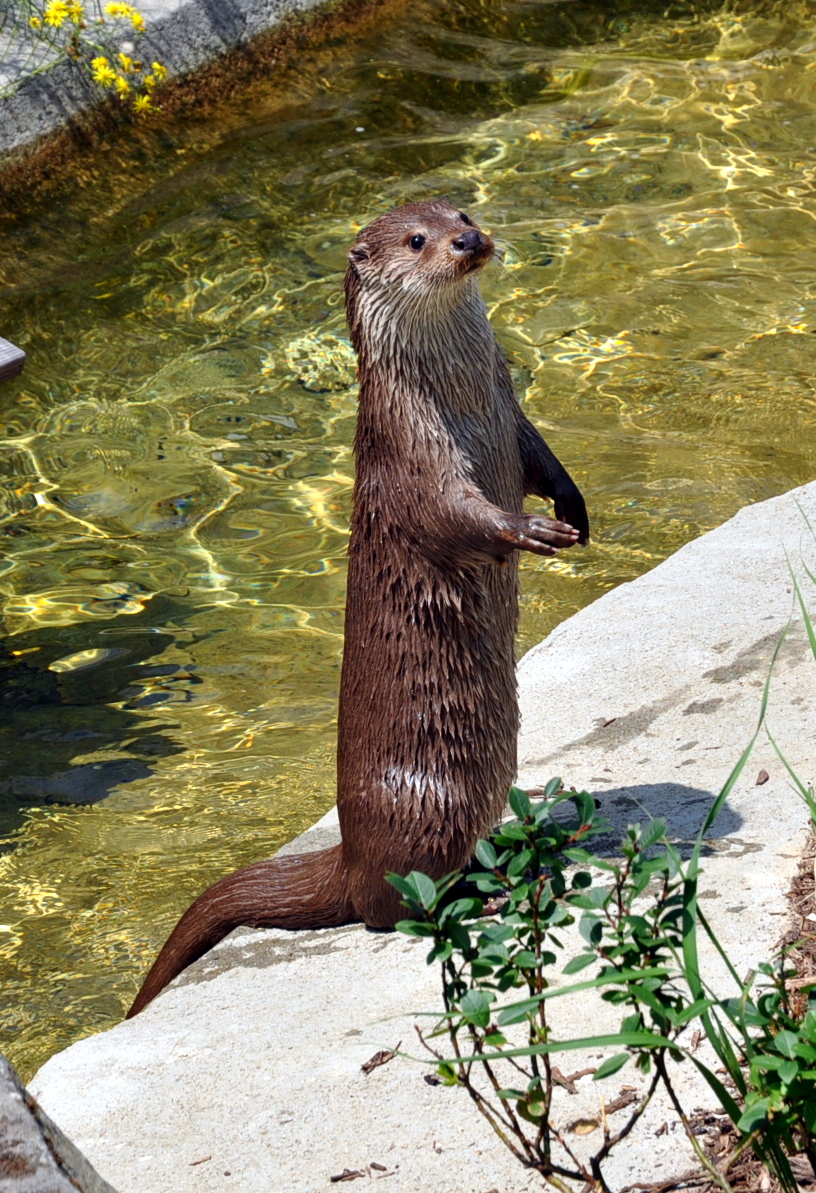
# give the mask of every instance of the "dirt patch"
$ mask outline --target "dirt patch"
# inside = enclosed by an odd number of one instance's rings
[[[791,983],[796,989],[816,980],[816,918],[816,878],[813,873],[816,860],[816,838],[810,833],[788,896],[791,915],[789,925],[780,943],[786,950],[798,977]]]

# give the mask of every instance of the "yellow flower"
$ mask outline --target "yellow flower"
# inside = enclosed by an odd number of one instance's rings
[[[118,54],[118,59],[122,69],[127,73],[132,73],[137,69],[134,60],[124,53],[122,52]]]
[[[133,105],[135,112],[139,115],[143,115],[156,110],[155,109],[148,95],[141,95],[135,98]]]
[[[98,83],[104,86],[112,86],[116,81],[117,77],[116,73],[111,67],[107,59],[102,57],[92,60],[92,72],[94,80]]]
[[[67,15],[76,26],[81,26],[85,16],[83,4],[77,0],[69,0],[65,5]]]
[[[117,76],[115,81],[114,88],[121,98],[124,98],[131,90],[131,86],[127,79],[122,76]]]
[[[31,27],[36,29],[41,28],[42,22],[40,18],[35,16],[29,17],[29,23]]]
[[[151,65],[152,70],[154,74],[159,81],[165,81],[168,72],[166,67],[155,60]]]
[[[106,15],[113,16],[129,16],[131,11],[131,6],[125,3],[114,2],[106,4],[103,11]]]
[[[68,16],[68,7],[64,0],[49,0],[44,11],[44,19],[46,24],[56,27],[61,27]]]
[[[141,14],[133,10],[130,14],[130,19],[135,29],[140,32],[145,32],[145,24],[144,19]]]
[[[148,74],[144,76],[142,82],[144,87],[150,92],[156,85],[157,80],[152,74]]]

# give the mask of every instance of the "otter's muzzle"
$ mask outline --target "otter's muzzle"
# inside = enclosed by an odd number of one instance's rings
[[[451,242],[451,247],[458,252],[483,252],[488,248],[489,242],[487,239],[478,229],[470,228]]]

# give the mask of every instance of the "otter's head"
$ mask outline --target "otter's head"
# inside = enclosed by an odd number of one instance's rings
[[[469,216],[442,199],[404,205],[384,214],[362,230],[348,254],[349,265],[345,285],[348,315],[353,337],[365,315],[364,308],[369,307],[371,316],[379,318],[385,315],[410,317],[412,321],[425,314],[430,318],[438,317],[443,309],[457,304],[466,293],[475,293],[475,275],[494,255],[493,241],[477,227]]]

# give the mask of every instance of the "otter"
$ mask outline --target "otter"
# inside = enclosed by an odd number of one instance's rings
[[[311,929],[361,921],[372,928],[392,928],[399,917],[400,896],[384,875],[419,870],[435,878],[468,865],[477,842],[499,821],[515,774],[518,721],[514,652],[518,607],[518,552],[523,549],[546,557],[589,539],[585,501],[562,465],[520,409],[508,368],[490,326],[477,275],[494,254],[493,242],[468,215],[442,200],[403,205],[382,215],[362,231],[349,251],[344,293],[351,338],[358,356],[360,387],[344,645],[339,704],[337,802],[342,844],[321,852],[261,860],[215,882],[184,914],[157,958],[127,1017],[140,1012],[174,977],[237,926]],[[525,493],[553,500],[556,520],[522,510]]]

